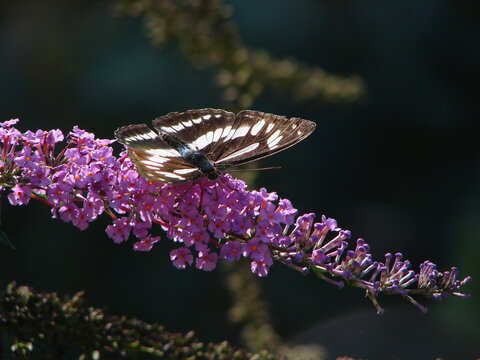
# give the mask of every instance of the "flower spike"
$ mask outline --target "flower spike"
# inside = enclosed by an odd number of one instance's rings
[[[151,235],[159,227],[179,246],[169,254],[174,266],[181,269],[191,266],[207,271],[212,271],[220,258],[231,262],[249,258],[251,271],[261,277],[267,276],[274,261],[281,263],[304,274],[311,271],[318,277],[341,288],[346,284],[364,289],[379,313],[384,313],[376,298],[380,294],[398,294],[422,310],[427,310],[411,296],[424,295],[438,300],[449,295],[469,298],[460,291],[472,278],[457,279],[459,271],[453,266],[450,271],[440,272],[431,261],[422,262],[418,273],[411,269],[411,263],[400,254],[386,254],[384,262],[374,261],[368,244],[362,239],[357,239],[353,246],[350,242],[352,232],[340,228],[336,220],[323,215],[315,222],[316,214],[310,213],[296,217],[298,212],[288,199],[279,199],[278,195],[265,189],[248,191],[245,183],[226,174],[213,181],[203,177],[192,183],[172,184],[155,183],[140,176],[124,150],[118,158],[113,155],[112,140],[98,139],[92,134],[75,127],[66,138],[66,145],[56,154],[57,145],[65,139],[60,130],[28,132],[22,133],[14,127],[19,120],[0,122],[0,191],[9,191],[8,198],[11,205],[27,205],[30,199],[38,200],[51,207],[53,217],[72,223],[83,231],[104,212],[113,219],[105,233],[116,243],[124,242],[133,234],[138,240],[132,245],[135,251],[149,251],[161,237]]]

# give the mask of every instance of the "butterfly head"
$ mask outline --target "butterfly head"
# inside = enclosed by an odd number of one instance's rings
[[[208,179],[214,181],[218,179],[220,175],[220,174],[219,170],[214,167],[214,168],[209,171],[205,172],[204,170],[204,172]]]

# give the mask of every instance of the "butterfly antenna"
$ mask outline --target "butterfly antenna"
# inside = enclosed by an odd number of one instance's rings
[[[237,172],[254,171],[271,170],[276,170],[281,169],[281,166],[275,166],[273,167],[255,168],[237,169],[233,169],[229,168],[228,171],[229,172]]]

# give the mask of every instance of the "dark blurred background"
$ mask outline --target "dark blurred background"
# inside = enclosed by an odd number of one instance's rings
[[[227,0],[238,34],[246,46],[267,51],[278,59],[289,58],[340,76],[359,75],[366,83],[367,91],[358,101],[337,104],[326,101],[298,101],[276,89],[266,89],[248,108],[316,121],[317,129],[311,137],[293,148],[262,161],[261,166],[282,165],[282,170],[259,173],[254,184],[289,198],[301,213],[312,212],[337,218],[340,227],[352,230],[353,236],[365,238],[379,262],[386,252],[401,252],[417,267],[427,258],[444,270],[457,265],[461,277],[471,274],[475,280],[464,290],[473,294],[471,301],[452,297],[439,303],[419,298],[430,309],[426,316],[398,297],[380,297],[387,313],[381,318],[359,289],[336,289],[311,275],[304,277],[277,264],[261,282],[275,327],[286,342],[319,342],[331,358],[342,355],[375,359],[423,359],[436,357],[470,359],[480,355],[480,308],[478,280],[480,275],[480,149],[478,140],[480,64],[480,4],[475,1],[348,1]],[[0,121],[20,117],[20,131],[59,128],[66,134],[75,124],[103,138],[112,138],[115,128],[130,123],[146,123],[167,112],[209,107],[232,107],[214,81],[214,67],[198,68],[178,51],[174,40],[160,49],[151,44],[141,18],[113,16],[111,2],[5,1],[0,6]],[[49,208],[33,201],[26,207],[11,207],[2,195],[2,227],[17,249],[0,248],[0,289],[12,280],[33,286],[40,291],[55,291],[61,294],[85,290],[88,304],[107,308],[110,313],[123,314],[166,325],[168,330],[184,332],[194,329],[199,338],[206,341],[229,340],[237,344],[239,327],[229,324],[226,313],[232,301],[221,269],[208,273],[193,269],[178,271],[169,262],[169,252],[175,245],[166,238],[148,253],[133,252],[131,242],[115,245],[103,232],[109,221],[106,215],[82,232],[73,226],[51,218]]]

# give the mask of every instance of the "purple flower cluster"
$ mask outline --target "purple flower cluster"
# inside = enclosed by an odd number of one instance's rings
[[[19,120],[11,120],[0,124],[0,191],[10,189],[8,200],[13,205],[27,204],[31,198],[41,201],[51,207],[53,217],[72,223],[82,230],[105,211],[114,221],[106,229],[107,235],[117,243],[126,241],[132,233],[138,240],[132,245],[136,251],[149,251],[160,238],[151,234],[153,224],[158,224],[179,247],[169,253],[174,266],[181,269],[194,264],[199,270],[212,271],[219,260],[238,261],[243,257],[249,259],[252,272],[260,276],[266,276],[274,259],[304,274],[311,270],[319,277],[339,286],[346,284],[363,288],[381,313],[376,297],[380,293],[399,294],[424,310],[409,294],[418,293],[436,298],[448,295],[468,296],[456,291],[471,279],[457,280],[458,271],[454,268],[442,273],[437,271],[434,264],[427,262],[421,265],[419,275],[410,269],[410,263],[402,260],[402,254],[387,254],[384,263],[373,261],[368,244],[358,238],[355,250],[348,250],[351,231],[339,229],[336,220],[322,216],[320,222],[314,223],[315,214],[307,214],[297,217],[297,211],[288,199],[278,199],[277,193],[269,193],[263,188],[259,191],[247,191],[245,183],[226,174],[214,182],[204,178],[192,183],[178,185],[155,183],[142,178],[135,170],[135,166],[123,151],[118,159],[109,145],[115,141],[96,139],[93,135],[76,127],[68,134],[66,146],[56,152],[55,145],[65,139],[59,130],[20,133],[14,126]]]

